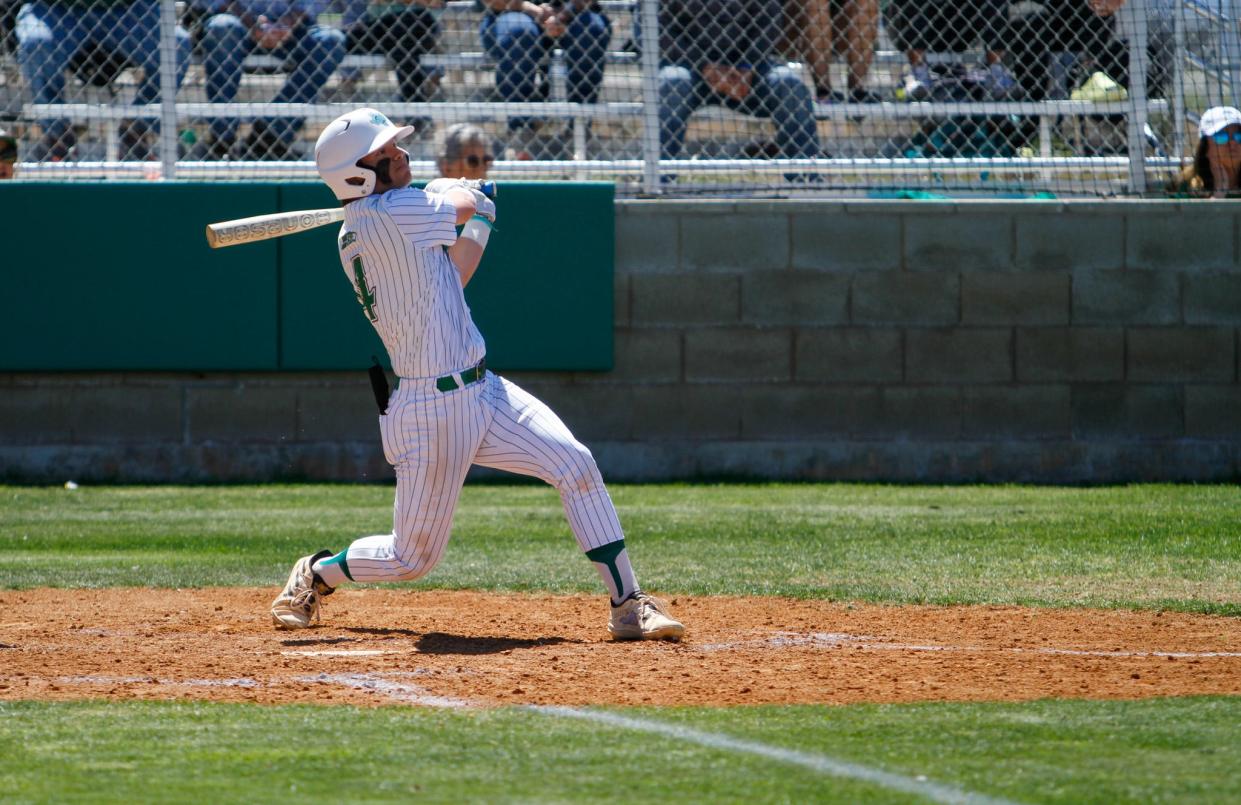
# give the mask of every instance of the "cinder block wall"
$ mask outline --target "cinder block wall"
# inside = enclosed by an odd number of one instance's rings
[[[744,475],[779,478],[1086,482],[1149,479],[1235,479],[1241,468],[1241,387],[1238,383],[1238,330],[1241,325],[1241,271],[1238,266],[1237,204],[1229,202],[630,202],[617,203],[617,368],[609,375],[531,379],[616,475],[642,478]]]
[[[1232,480],[1241,476],[1241,385],[1238,381],[1241,321],[1238,204],[1231,202],[625,202],[616,203],[616,366],[613,372],[512,375],[548,402],[594,451],[608,477],[622,479],[713,477],[950,481],[1110,482],[1132,480]],[[369,387],[362,372],[324,375],[0,375],[0,455],[7,477],[27,480],[128,479],[391,478],[379,448]]]

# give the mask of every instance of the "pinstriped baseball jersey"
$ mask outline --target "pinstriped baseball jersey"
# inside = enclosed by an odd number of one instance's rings
[[[382,339],[400,380],[379,420],[385,457],[395,469],[397,482],[392,532],[355,539],[341,557],[351,580],[368,582],[418,579],[439,562],[448,541],[459,496],[471,463],[538,477],[558,490],[568,522],[581,550],[587,554],[614,545],[617,551],[591,558],[615,603],[638,589],[624,546],[622,527],[593,456],[548,406],[510,381],[488,371],[480,378],[461,374],[484,358],[484,343],[465,302],[459,274],[445,248],[456,241],[456,208],[443,195],[402,188],[349,203],[338,239],[340,257],[362,309]],[[314,572],[344,573],[319,561]]]
[[[363,311],[382,340],[397,376],[408,378],[435,378],[477,364],[485,355],[485,342],[472,320],[457,271],[445,249],[456,241],[456,209],[445,197],[409,187],[359,199],[345,206],[345,220],[338,237],[341,261]]]

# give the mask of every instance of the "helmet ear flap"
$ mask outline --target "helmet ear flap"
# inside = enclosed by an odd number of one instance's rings
[[[345,184],[358,188],[360,192],[365,191],[369,192],[369,189],[373,189],[374,183],[374,172],[358,164],[358,170],[355,174],[343,180]]]
[[[350,170],[341,172],[336,178],[332,187],[338,199],[344,201],[360,198],[370,195],[373,191],[376,183],[376,177],[373,171],[363,167],[358,166]]]
[[[374,190],[379,177],[375,170],[369,166],[363,165],[360,158],[355,164],[351,175],[344,179],[345,184],[357,189],[357,197],[364,197],[371,194]]]

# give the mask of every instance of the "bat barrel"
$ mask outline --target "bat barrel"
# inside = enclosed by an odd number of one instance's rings
[[[278,237],[319,227],[343,220],[343,209],[330,209],[308,210],[272,214],[211,224],[206,227],[206,237],[211,248],[219,248]]]

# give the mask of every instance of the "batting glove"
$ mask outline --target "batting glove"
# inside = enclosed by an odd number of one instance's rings
[[[497,187],[495,181],[486,179],[470,180],[462,179],[463,185],[467,188],[480,191],[488,198],[494,201],[497,194]]]
[[[474,197],[476,208],[476,214],[484,218],[489,222],[494,224],[496,220],[496,206],[493,200],[484,194],[481,190],[474,188],[469,188]]]
[[[425,192],[438,194],[442,194],[454,187],[465,187],[465,179],[449,178],[438,178],[428,183],[425,187]]]

